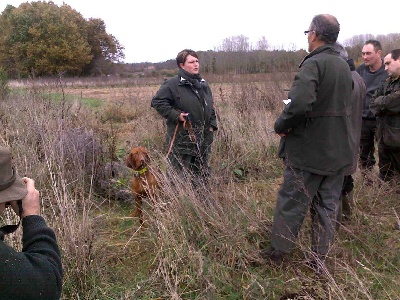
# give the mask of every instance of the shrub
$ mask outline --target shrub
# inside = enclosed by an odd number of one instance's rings
[[[6,73],[3,68],[0,68],[0,99],[3,99],[9,95],[10,91],[10,89],[8,83],[9,82],[8,77]]]

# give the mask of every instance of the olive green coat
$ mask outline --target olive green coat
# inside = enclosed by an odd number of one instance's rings
[[[158,113],[166,119],[167,129],[166,140],[169,148],[177,125],[178,124],[177,131],[172,150],[173,153],[185,154],[195,156],[203,156],[206,161],[213,139],[213,133],[210,129],[210,127],[217,131],[217,123],[212,94],[211,89],[203,79],[201,83],[202,87],[199,91],[188,81],[181,76],[177,76],[164,82],[154,97],[151,102],[151,106],[156,109]],[[182,122],[178,122],[178,118],[181,112],[189,113],[189,117],[196,136],[196,142],[191,141],[188,130],[184,128]]]
[[[283,111],[276,121],[274,128],[276,133],[287,135],[281,139],[279,154],[292,167],[321,175],[335,175],[341,173],[353,163],[353,147],[351,141],[352,74],[347,63],[332,49],[331,45],[327,44],[319,47],[304,58],[287,97],[292,101],[284,107]]]

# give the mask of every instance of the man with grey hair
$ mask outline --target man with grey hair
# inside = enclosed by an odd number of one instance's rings
[[[352,176],[356,171],[357,167],[359,152],[362,121],[363,103],[366,91],[365,83],[363,79],[356,71],[353,59],[349,59],[347,51],[340,43],[336,42],[333,47],[339,54],[339,56],[347,62],[350,68],[353,82],[352,98],[351,121],[352,128],[350,132],[350,140],[352,144],[353,152],[353,164],[345,172],[343,187],[342,189],[340,205],[338,215],[338,226],[342,220],[349,220],[353,212],[355,206],[354,193],[354,180]]]
[[[307,36],[310,52],[303,60],[288,95],[289,102],[276,121],[274,127],[275,131],[281,138],[279,157],[283,158],[286,165],[283,176],[283,182],[278,194],[271,235],[271,246],[260,252],[260,256],[276,264],[281,264],[285,255],[291,252],[295,245],[295,241],[308,210],[311,208],[312,228],[311,248],[312,252],[310,265],[319,272],[334,240],[335,228],[344,173],[353,163],[353,151],[350,139],[351,123],[350,117],[351,111],[352,76],[348,65],[333,48],[340,30],[340,25],[334,16],[327,14],[320,14],[313,18],[308,30],[304,32]]]
[[[347,62],[348,58],[348,53],[347,51],[341,43],[337,42],[336,41],[333,45],[333,49],[340,54],[338,55]]]

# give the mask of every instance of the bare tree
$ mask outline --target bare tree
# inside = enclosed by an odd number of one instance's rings
[[[269,45],[268,41],[265,36],[263,36],[257,41],[255,50],[267,50],[269,49]]]
[[[220,51],[231,52],[247,52],[251,50],[249,39],[249,38],[243,35],[237,35],[239,36],[234,36],[226,38],[223,40],[222,44],[218,50]]]

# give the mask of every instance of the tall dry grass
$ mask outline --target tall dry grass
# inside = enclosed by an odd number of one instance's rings
[[[19,173],[34,179],[37,187],[41,191],[42,211],[49,223],[55,230],[63,255],[63,263],[65,271],[65,282],[75,282],[66,286],[65,293],[71,295],[90,294],[89,278],[91,277],[91,270],[93,238],[93,219],[90,214],[94,205],[93,182],[99,174],[98,169],[104,154],[101,145],[101,136],[96,133],[83,111],[79,111],[72,103],[68,103],[61,98],[55,99],[51,98],[40,89],[34,87],[26,90],[19,90],[1,103],[2,116],[1,121],[3,130],[2,135],[3,144],[11,148]]]
[[[55,229],[61,248],[65,273],[63,299],[396,299],[400,298],[399,281],[399,232],[394,229],[395,211],[399,212],[399,200],[393,191],[379,186],[377,181],[373,187],[364,187],[360,173],[355,173],[358,210],[352,222],[340,229],[322,277],[318,277],[305,266],[304,259],[309,253],[309,220],[304,223],[294,251],[280,269],[264,264],[254,266],[257,250],[268,245],[274,207],[283,169],[282,162],[275,156],[279,140],[271,131],[275,119],[280,112],[292,79],[292,74],[275,74],[274,76],[208,77],[214,94],[219,125],[211,155],[212,175],[209,185],[195,188],[180,174],[174,174],[172,183],[165,175],[167,146],[164,141],[165,128],[164,121],[150,106],[150,98],[158,90],[159,84],[133,82],[129,84],[101,87],[111,95],[102,107],[96,109],[83,105],[82,91],[67,98],[67,87],[62,81],[45,85],[32,85],[27,89],[14,88],[0,106],[3,142],[11,147],[18,163],[18,171],[35,179],[42,196],[42,211],[50,225]],[[128,192],[131,172],[124,167],[124,158],[130,148],[137,145],[148,147],[152,156],[152,169],[159,177],[162,187],[156,197],[145,204],[146,228],[139,228],[139,222],[129,216],[134,204]]]

